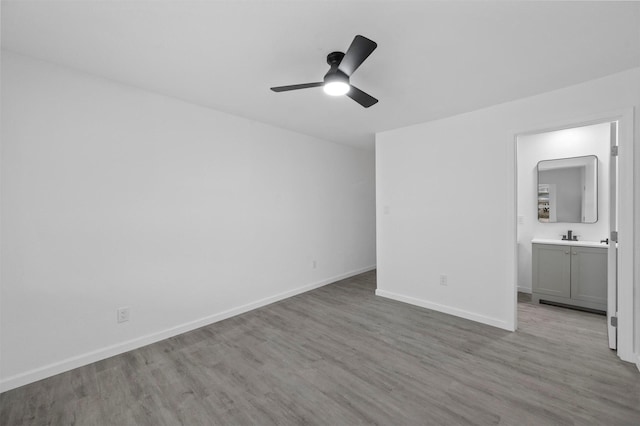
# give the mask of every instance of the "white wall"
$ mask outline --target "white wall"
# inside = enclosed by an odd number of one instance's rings
[[[6,389],[130,349],[368,269],[375,265],[374,152],[346,147],[103,80],[2,51],[2,196],[1,381]],[[116,324],[116,308],[130,306],[131,322]]]
[[[514,283],[516,276],[514,241],[516,228],[515,183],[515,136],[522,133],[568,126],[640,106],[640,68],[631,70],[567,88],[453,117],[380,133],[376,137],[377,236],[378,294],[465,317],[507,329],[515,328],[515,304]],[[626,285],[631,287],[635,281],[636,313],[638,309],[640,286],[636,277],[625,275]],[[448,274],[448,286],[439,285],[439,274]],[[635,118],[635,141],[639,140],[638,131],[640,125],[637,112]],[[636,175],[635,194],[638,195],[640,175]],[[640,234],[624,236],[640,242]],[[631,205],[624,214],[628,217],[634,213]],[[637,169],[640,159],[637,150],[635,154]],[[635,263],[639,264],[640,256],[635,251]],[[636,328],[635,335],[640,338],[640,331]]]
[[[517,214],[523,223],[518,223],[518,286],[520,290],[531,292],[532,271],[531,262],[532,253],[531,242],[533,238],[559,239],[570,229],[584,241],[598,241],[607,238],[609,226],[609,155],[610,123],[600,124],[537,134],[519,135],[517,141]],[[594,223],[542,223],[537,220],[537,163],[544,160],[584,156],[595,154],[598,158],[598,221]]]

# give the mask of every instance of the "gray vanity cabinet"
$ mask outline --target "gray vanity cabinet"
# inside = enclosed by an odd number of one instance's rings
[[[607,248],[586,247],[565,245],[539,244],[533,243],[533,279],[532,298],[534,302],[538,303],[543,300],[605,311],[607,310]]]

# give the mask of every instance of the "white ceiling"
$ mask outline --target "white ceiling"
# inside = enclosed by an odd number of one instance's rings
[[[449,116],[579,83],[640,65],[640,2],[487,2],[315,1],[176,1],[146,1],[2,1],[2,44],[3,48],[202,105],[340,143],[371,148],[376,132]],[[326,55],[333,50],[345,51],[357,33],[376,41],[379,47],[352,77],[351,82],[381,101],[367,110],[346,97],[330,98],[319,88],[283,93],[271,93],[270,86],[320,81],[327,70]]]

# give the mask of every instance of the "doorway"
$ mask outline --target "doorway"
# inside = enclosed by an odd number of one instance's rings
[[[612,283],[613,293],[609,282],[607,288],[598,289],[600,293],[604,292],[610,305],[606,309],[609,318],[605,321],[610,325],[618,319],[618,329],[610,327],[612,333],[621,335],[618,354],[623,360],[632,361],[633,348],[632,323],[632,300],[625,300],[633,291],[632,233],[619,256],[615,256],[617,243],[599,243],[611,238],[611,231],[619,228],[633,229],[633,185],[625,186],[620,182],[632,182],[632,135],[633,127],[632,115],[629,111],[599,119],[586,121],[570,126],[559,126],[517,134],[515,139],[516,147],[516,276],[515,297],[518,301],[518,292],[531,294],[533,290],[533,239],[546,240],[555,244],[571,231],[581,243],[591,241],[603,249],[610,275],[604,279]],[[568,222],[549,222],[548,217],[539,218],[539,210],[546,195],[538,182],[538,161],[591,156],[597,156],[597,220]],[[619,143],[630,157],[618,167],[618,157],[612,156],[611,146]],[[617,347],[615,338],[609,341],[611,348]],[[566,301],[560,297],[550,302]],[[617,278],[619,285],[617,293],[615,283]],[[619,187],[623,193],[617,197]],[[516,325],[518,312],[516,303]]]

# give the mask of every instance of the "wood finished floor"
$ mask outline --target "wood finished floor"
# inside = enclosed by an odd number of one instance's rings
[[[640,374],[632,364],[622,362],[607,348],[605,318],[600,315],[529,303],[525,294],[519,304],[519,331],[514,333],[374,296],[375,272],[366,273],[176,337],[0,394],[0,425],[228,425],[313,424],[336,425],[367,424],[395,425],[410,424],[493,425],[640,425]]]

